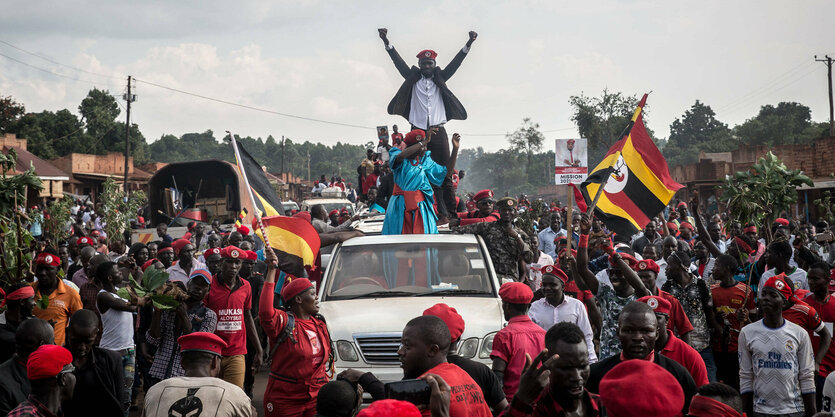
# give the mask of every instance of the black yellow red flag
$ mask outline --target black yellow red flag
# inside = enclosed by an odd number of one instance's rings
[[[660,213],[682,186],[671,177],[666,161],[646,131],[643,121],[643,110],[647,97],[646,93],[641,100],[623,136],[610,150],[579,187],[585,204],[590,206],[602,183],[604,188],[595,208],[595,215],[603,221],[609,229],[617,233],[630,236],[643,229],[652,217]]]
[[[237,146],[237,152],[235,152],[237,165],[239,171],[245,171],[245,176],[247,183],[253,194],[254,199],[253,204],[260,216],[276,216],[284,214],[280,199],[277,195],[275,190],[269,182],[261,166],[245,149],[239,141],[232,141],[233,146]]]

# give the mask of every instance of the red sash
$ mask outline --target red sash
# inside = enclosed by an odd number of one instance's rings
[[[393,195],[403,196],[405,208],[404,218],[402,234],[424,234],[423,220],[419,210],[418,204],[426,199],[422,191],[404,191],[395,183],[393,190]]]

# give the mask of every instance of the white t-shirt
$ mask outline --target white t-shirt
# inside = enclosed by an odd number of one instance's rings
[[[533,290],[534,291],[538,290],[541,286],[542,273],[541,270],[544,266],[550,265],[554,265],[554,261],[552,257],[545,253],[546,252],[539,251],[539,258],[536,263],[529,264],[531,285]]]
[[[142,413],[142,417],[168,417],[172,415],[193,416],[198,409],[200,417],[249,417],[253,416],[251,401],[241,388],[237,386],[217,378],[209,377],[175,377],[161,381],[149,389],[145,396],[144,408]],[[171,415],[169,410],[178,412]]]
[[[589,363],[593,363],[597,362],[597,358],[594,348],[592,331],[585,305],[580,301],[574,298],[568,296],[564,296],[563,301],[560,305],[555,307],[548,303],[545,298],[540,299],[532,303],[530,308],[528,314],[532,321],[541,327],[546,331],[558,323],[563,322],[569,322],[575,324],[583,331],[589,356]]]
[[[101,314],[102,328],[102,335],[100,343],[100,348],[117,351],[134,347],[134,337],[133,314],[130,312],[117,310],[113,308],[108,308],[107,311]],[[98,294],[104,293],[116,299],[127,301],[115,294],[101,289]],[[102,307],[97,303],[100,312]]]
[[[788,320],[784,320],[784,325],[776,329],[769,328],[760,320],[744,327],[739,334],[740,390],[742,394],[753,393],[755,413],[778,415],[804,412],[802,394],[815,393],[814,376],[814,355],[808,334],[804,329]]]
[[[835,405],[833,405],[833,401],[835,401],[835,371],[826,377],[822,393],[822,407],[821,411],[828,412],[835,410]]]
[[[806,271],[796,267],[793,267],[795,270],[786,276],[792,280],[793,287],[795,290],[800,289],[809,290]],[[764,284],[767,279],[776,275],[774,267],[764,272],[759,280]]]

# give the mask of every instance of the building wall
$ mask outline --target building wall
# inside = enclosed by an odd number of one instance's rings
[[[81,154],[73,153],[71,154],[51,161],[53,164],[66,172],[77,173],[91,173],[115,175],[124,175],[124,155],[120,153],[109,153],[105,155]],[[133,157],[130,157],[128,161],[128,174],[134,173]]]
[[[0,136],[0,148],[4,147],[14,147],[20,149],[27,150],[27,139],[17,138],[15,134],[11,133],[7,133]]]

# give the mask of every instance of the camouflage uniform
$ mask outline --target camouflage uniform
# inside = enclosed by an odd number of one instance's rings
[[[618,319],[621,312],[628,303],[637,299],[635,294],[625,297],[621,297],[616,294],[613,288],[607,285],[600,285],[599,291],[596,297],[602,316],[602,325],[600,333],[600,348],[599,361],[620,353],[622,349],[620,341],[618,337]]]
[[[497,222],[486,222],[451,228],[456,233],[471,233],[481,236],[486,245],[497,274],[500,279],[509,279],[515,281],[522,281],[524,277],[519,275],[518,260],[523,259],[528,263],[535,262],[534,255],[527,243],[530,238],[521,230],[514,226],[514,230],[518,233],[524,242],[524,249],[520,251],[516,239],[511,237],[505,230],[504,224]]]

